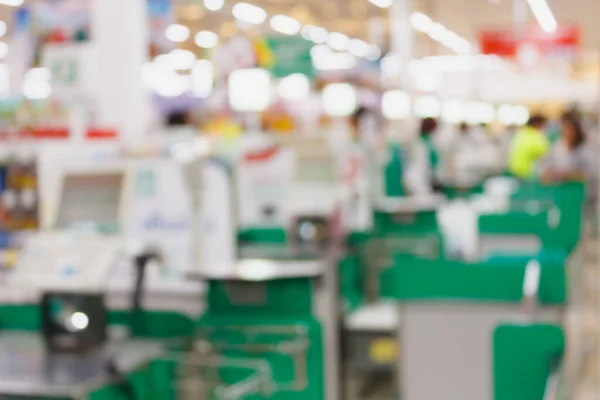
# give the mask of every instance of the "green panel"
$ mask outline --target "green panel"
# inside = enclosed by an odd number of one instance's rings
[[[0,330],[11,330],[34,331],[40,330],[41,326],[41,316],[39,307],[34,305],[2,305],[0,308]]]
[[[548,224],[548,211],[534,212],[536,213],[518,212],[512,212],[501,214],[481,215],[479,218],[479,231],[483,234],[503,234],[516,235],[521,234],[525,235],[530,234],[534,234],[542,236],[547,236],[551,230]]]
[[[275,78],[280,78],[285,77],[289,75],[298,73],[303,74],[309,77],[315,76],[310,50],[314,47],[312,43],[298,36],[273,36],[266,39],[267,43],[274,56],[275,63],[271,70]]]
[[[436,211],[428,211],[407,215],[396,215],[384,212],[376,211],[374,214],[374,221],[375,231],[377,235],[384,235],[396,233],[424,233],[437,232],[438,230]]]
[[[472,187],[457,187],[445,186],[443,189],[443,193],[450,199],[463,199],[468,198],[474,195],[483,193],[484,189],[482,185],[476,185]]]
[[[194,323],[190,318],[180,314],[172,312],[150,311],[144,311],[136,317],[133,317],[129,311],[109,311],[108,321],[112,325],[132,325],[132,331],[136,337],[161,338],[185,337],[193,335]],[[38,305],[5,305],[0,307],[0,330],[39,331],[41,328],[41,314]]]
[[[359,246],[364,244],[371,238],[372,234],[371,232],[353,232],[348,235],[346,242],[347,246],[354,247]]]
[[[349,255],[342,259],[339,264],[339,273],[343,307],[343,312],[348,313],[354,311],[363,303],[363,266],[360,257],[356,255]]]
[[[251,229],[243,229],[238,232],[238,241],[243,244],[280,244],[282,245],[287,243],[287,236],[286,231],[282,228],[253,228]]]
[[[546,186],[534,183],[527,183],[522,185],[513,196],[511,206],[513,210],[504,214],[488,215],[481,216],[479,220],[479,229],[482,234],[489,234],[524,235],[535,234],[539,236],[544,248],[557,249],[570,253],[577,245],[581,236],[583,208],[585,197],[585,186],[580,183],[571,183],[554,186]],[[548,226],[552,214],[558,210],[560,217],[558,226],[554,227]]]
[[[471,264],[461,262],[444,260],[429,260],[406,256],[396,256],[395,266],[385,271],[382,275],[381,284],[381,293],[385,297],[408,302],[412,301],[499,302],[512,302],[517,303],[522,300],[522,286],[527,262],[490,262]],[[540,302],[544,304],[563,304],[566,300],[566,279],[564,265],[542,261],[542,270],[539,293]]]
[[[500,325],[493,334],[493,356],[494,400],[543,400],[547,378],[551,371],[552,365],[563,355],[565,346],[565,334],[559,326],[542,324],[526,325]]]
[[[258,359],[267,361],[271,367],[276,389],[271,399],[278,400],[324,400],[323,341],[321,325],[312,317],[298,319],[282,316],[276,317],[244,315],[233,317],[218,315],[210,313],[198,322],[198,334],[207,338],[216,352],[229,358],[244,359]],[[291,328],[302,328],[302,333],[289,334]],[[243,328],[249,328],[246,333]]]
[[[193,335],[194,331],[194,322],[187,316],[171,312],[153,311],[143,311],[137,314],[126,311],[110,311],[108,316],[109,324],[114,325],[129,325],[134,336],[139,337],[145,337],[159,339],[179,337],[189,337]]]
[[[213,281],[209,282],[208,305],[211,314],[240,315],[261,315],[266,314],[289,315],[300,315],[307,316],[312,314],[312,279],[298,278],[260,282],[235,282]]]
[[[385,167],[384,174],[385,195],[389,197],[401,197],[406,195],[402,181],[403,172],[402,165],[402,156],[400,146],[397,144],[391,144],[388,146],[389,160]]]

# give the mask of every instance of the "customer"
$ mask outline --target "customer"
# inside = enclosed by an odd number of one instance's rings
[[[542,181],[549,183],[569,181],[588,181],[595,173],[593,158],[590,150],[586,144],[586,136],[579,121],[575,115],[567,114],[562,117],[560,135],[559,139],[546,159],[541,162],[540,168]]]
[[[526,126],[522,128],[515,134],[510,147],[508,163],[508,170],[514,176],[521,179],[529,179],[535,177],[536,163],[549,153],[551,144],[545,134],[545,127],[548,119],[541,115],[534,115],[529,120]]]

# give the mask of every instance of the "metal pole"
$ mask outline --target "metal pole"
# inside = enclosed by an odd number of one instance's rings
[[[389,14],[391,35],[390,40],[390,48],[392,53],[400,58],[402,66],[401,88],[406,91],[414,103],[415,92],[410,73],[410,63],[414,56],[415,35],[410,22],[410,16],[412,8],[412,0],[395,0],[390,8]],[[414,135],[415,125],[414,107],[411,106],[411,110],[407,119],[406,128],[410,135]]]

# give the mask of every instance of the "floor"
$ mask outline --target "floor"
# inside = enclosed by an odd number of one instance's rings
[[[574,400],[596,400],[600,398],[600,372],[599,368],[600,362],[600,287],[599,242],[597,238],[591,238],[588,234],[583,245],[585,263],[583,284],[584,288],[586,305],[582,327],[585,331],[585,340],[588,347],[586,350],[587,355],[582,368],[583,384],[575,391]]]

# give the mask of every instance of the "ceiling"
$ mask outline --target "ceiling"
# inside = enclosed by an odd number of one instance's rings
[[[269,15],[282,14],[294,17],[304,24],[320,25],[329,31],[336,31],[367,40],[373,38],[373,27],[389,29],[388,10],[378,8],[366,0],[246,0],[265,9]],[[473,43],[477,42],[478,32],[486,28],[510,28],[513,23],[513,0],[412,0],[413,11],[420,11]],[[600,25],[597,17],[600,13],[600,0],[548,0],[560,25],[575,23],[582,28],[583,50],[600,50]],[[231,6],[237,1],[233,0],[225,0],[225,7],[218,12],[204,11],[201,1],[190,4],[188,0],[178,0],[187,3],[179,6],[177,14],[178,20],[191,28],[192,33],[203,30],[212,30],[224,37],[230,37],[238,31],[231,14]],[[442,46],[437,44],[423,34],[417,34],[417,56],[435,55],[449,53]],[[529,10],[528,20],[532,25],[537,22]],[[193,34],[187,44],[193,46]],[[269,25],[265,22],[262,29],[266,29]]]

